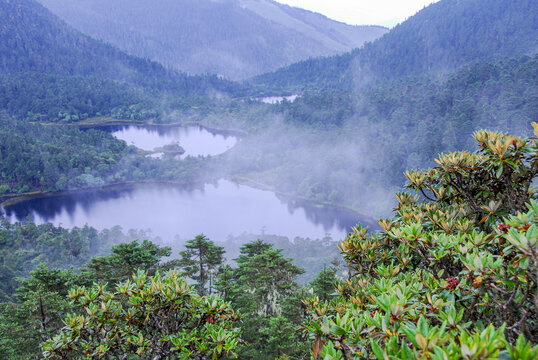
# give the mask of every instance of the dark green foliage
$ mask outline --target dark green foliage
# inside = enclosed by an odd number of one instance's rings
[[[363,50],[357,51],[360,66],[366,68],[366,77],[371,72],[380,77],[387,79],[397,76],[419,75],[426,72],[433,73],[448,73],[465,64],[526,54],[535,51],[538,44],[538,4],[532,0],[443,0],[428,6],[414,16],[395,28],[381,40],[369,44]]]
[[[7,1],[3,0],[0,3],[0,17],[4,20],[0,35],[3,40],[0,46],[0,74],[10,74],[32,72],[51,74],[77,76],[94,76],[100,78],[126,82],[139,86],[153,89],[173,91],[178,95],[204,94],[206,90],[212,89],[214,84],[217,88],[229,83],[216,77],[191,77],[168,70],[159,64],[127,55],[113,47],[80,34],[62,22],[34,0]]]
[[[140,121],[155,120],[160,115],[154,108],[151,96],[124,83],[90,77],[55,75],[33,72],[4,76],[0,82],[0,107],[16,118],[36,122],[52,122],[69,123],[97,116],[107,116]],[[136,110],[126,114],[124,109],[132,108]]]
[[[185,102],[189,110],[199,103],[198,97],[213,97],[215,91],[238,94],[243,92],[243,87],[213,75],[190,76],[167,69],[160,64],[127,55],[113,47],[79,33],[62,22],[34,0],[9,1],[1,0],[0,5],[0,18],[4,19],[0,34],[0,109],[7,110],[11,115],[31,121],[58,122],[72,122],[94,116],[109,116],[133,120],[162,122],[162,115],[177,110],[184,110]],[[170,109],[165,104],[176,102],[180,97],[183,107]]]
[[[101,257],[93,257],[86,266],[89,276],[96,281],[103,283],[114,283],[124,281],[130,278],[133,273],[141,270],[149,275],[153,275],[158,270],[164,271],[173,268],[176,262],[174,261],[163,263],[161,258],[171,256],[171,248],[159,246],[148,240],[144,240],[139,244],[136,240],[129,243],[124,243],[111,247],[111,254]]]
[[[31,271],[29,277],[20,280],[20,285],[15,296],[17,303],[0,303],[0,357],[7,359],[19,359],[40,358],[41,352],[41,343],[49,338],[64,326],[62,319],[73,307],[66,298],[71,287],[76,286],[86,285],[90,280],[84,276],[76,273],[72,270],[53,269],[41,264],[36,270]]]
[[[291,263],[290,259],[284,258],[281,253],[268,243],[259,240],[242,245],[240,255],[236,260],[237,268],[224,267],[219,274],[216,288],[225,298],[231,302],[234,308],[243,314],[242,324],[243,338],[249,345],[238,352],[241,359],[273,359],[285,354],[290,355],[295,355],[304,351],[298,341],[296,329],[302,319],[302,313],[298,285],[293,281],[304,271]]]
[[[134,239],[148,237],[144,231],[131,231],[124,234],[119,226],[99,231],[94,228],[87,226],[80,228],[75,227],[70,230],[47,223],[42,225],[36,225],[32,222],[11,224],[3,219],[0,228],[0,255],[3,260],[0,266],[0,301],[13,299],[13,295],[20,282],[16,279],[24,279],[32,271],[42,264],[55,268],[80,268],[88,262],[92,256],[102,256],[108,253],[112,245],[133,241]],[[159,258],[170,251],[147,241],[137,247],[136,242],[122,245],[115,248],[115,254],[98,259],[94,264],[103,266],[102,270],[113,271],[105,264],[113,264],[117,267],[115,273],[120,270],[127,274],[131,274],[133,270],[126,269],[128,263],[118,264],[122,261],[128,261],[120,254],[131,253],[145,256],[136,261],[130,260],[133,267],[144,267],[149,270],[153,269],[156,262],[154,258]],[[98,279],[100,274],[91,275]]]
[[[10,298],[19,284],[16,279],[25,277],[33,270],[42,263],[55,267],[80,267],[88,261],[91,256],[105,252],[112,243],[125,239],[125,235],[116,229],[100,232],[91,227],[75,228],[69,230],[47,224],[37,226],[30,222],[26,224],[17,223],[13,224],[3,221],[0,231],[0,255],[3,260],[0,266],[0,300],[5,300]]]
[[[97,282],[125,281],[139,269],[153,274],[158,270],[167,271],[177,264],[173,261],[162,263],[162,258],[170,255],[171,248],[161,247],[145,239],[140,245],[137,240],[112,247],[112,254],[100,257],[95,257],[84,267],[78,270],[57,268],[52,267],[78,268],[87,262],[91,256],[109,252],[109,246],[115,243],[146,235],[142,232],[131,232],[125,236],[118,227],[98,232],[90,227],[68,230],[54,227],[50,224],[37,226],[32,223],[24,225],[18,223],[11,225],[6,222],[0,232],[2,256],[5,260],[1,269],[3,301],[0,305],[0,358],[18,359],[41,358],[41,343],[55,334],[65,325],[62,320],[66,314],[77,310],[67,298],[68,290],[77,286],[87,286]]]
[[[538,4],[532,0],[443,0],[429,6],[393,29],[381,38],[352,52],[339,56],[304,61],[279,70],[273,73],[261,75],[251,81],[255,84],[265,86],[272,90],[289,91],[320,90],[334,88],[351,90],[355,87],[381,80],[412,76],[420,76],[426,73],[437,75],[449,74],[464,65],[530,54],[536,51],[538,44]]]
[[[69,188],[94,187],[104,185],[104,178],[112,174],[112,170],[129,151],[125,143],[119,142],[109,134],[99,131],[81,131],[75,128],[32,125],[23,123],[8,119],[0,114],[0,183],[5,184],[11,188],[5,193],[12,193],[34,190],[65,190]]]
[[[318,129],[330,129],[334,127],[341,128],[344,124],[344,122],[353,116],[355,112],[354,105],[351,93],[344,91],[335,90],[326,92],[307,94],[297,98],[294,102],[284,101],[278,106],[278,111],[283,113],[286,119],[295,124],[302,126],[304,125]]]
[[[241,244],[245,244],[259,239],[266,243],[271,244],[275,249],[279,249],[282,255],[286,258],[292,259],[293,263],[299,268],[304,269],[304,273],[297,277],[296,281],[299,285],[303,285],[313,280],[319,272],[323,270],[326,264],[336,262],[340,259],[340,253],[336,246],[338,240],[327,236],[321,239],[315,239],[296,237],[290,241],[289,237],[266,234],[244,234],[236,236],[229,236],[226,242],[220,243],[226,250],[227,258],[232,259],[237,258],[240,254],[240,250]]]
[[[339,278],[337,274],[337,269],[332,266],[325,266],[322,271],[320,271],[315,279],[309,282],[313,289],[313,295],[318,297],[322,301],[329,301],[337,295],[335,288],[339,282]]]
[[[260,329],[259,332],[260,337],[264,337],[267,342],[267,346],[264,350],[264,354],[270,355],[274,358],[279,358],[284,355],[293,354],[297,347],[297,337],[296,339],[297,326],[284,317],[280,315],[275,317],[271,317],[269,321],[268,326]]]
[[[271,315],[275,315],[281,312],[281,307],[278,300],[291,294],[294,288],[294,279],[305,271],[292,264],[291,259],[287,259],[282,256],[279,250],[274,249],[272,245],[261,241],[257,241],[245,244],[241,248],[241,255],[235,259],[238,267],[235,273],[236,278],[241,280],[241,287],[236,293],[237,299],[233,301],[238,305],[238,310],[240,309],[248,313],[254,313]]]
[[[180,252],[181,259],[178,261],[178,265],[182,268],[186,276],[196,281],[196,289],[202,296],[207,293],[211,294],[213,291],[213,286],[214,278],[219,268],[222,264],[224,251],[222,247],[216,245],[204,235],[200,234],[193,239],[187,241],[184,246],[186,250]],[[209,283],[209,287],[207,287],[206,283]]]
[[[283,94],[302,93],[303,91],[312,90],[324,91],[334,89],[349,89],[352,84],[352,77],[349,77],[347,73],[351,65],[354,58],[354,53],[350,52],[344,54],[335,56],[314,58],[301,61],[275,71],[257,76],[247,81],[256,92],[264,94]]]
[[[149,158],[135,148],[128,146],[105,131],[93,130],[83,130],[70,126],[36,125],[13,120],[0,113],[0,196],[31,191],[58,191],[93,188],[98,188],[106,185],[144,180],[162,180],[190,184],[209,179],[212,175],[205,166],[212,160],[190,157],[181,161],[168,157],[162,160]]]

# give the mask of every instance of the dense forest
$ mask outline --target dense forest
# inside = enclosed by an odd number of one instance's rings
[[[0,4],[0,15],[4,20],[0,35],[3,40],[0,45],[0,106],[14,116],[32,121],[39,120],[44,122],[71,121],[97,116],[123,117],[128,119],[161,122],[162,114],[176,110],[181,112],[202,105],[205,101],[198,98],[212,99],[216,93],[229,94],[241,93],[242,86],[212,75],[191,76],[167,69],[161,64],[127,55],[112,46],[80,34],[57,18],[34,0],[24,0],[15,2],[3,0]]]
[[[427,74],[431,74],[437,77],[447,75],[464,65],[471,65],[477,62],[491,61],[535,53],[538,45],[537,12],[536,2],[529,0],[444,0],[430,5],[397,26],[381,38],[349,53],[343,55],[302,61],[271,73],[261,75],[252,79],[253,84],[273,87],[276,91],[300,92],[310,89],[324,90],[338,88],[352,89],[374,81]]]
[[[139,181],[171,181],[185,185],[202,183],[217,178],[218,174],[208,172],[211,159],[190,157],[180,161],[171,156],[160,159],[153,159],[138,149],[114,138],[111,134],[100,130],[81,130],[75,127],[65,126],[52,126],[19,122],[0,113],[0,195],[33,192],[37,191],[48,192],[102,187],[106,185]]]
[[[28,72],[75,76],[93,76],[102,79],[121,81],[145,88],[174,91],[181,95],[200,94],[212,89],[214,84],[218,90],[220,83],[225,86],[229,83],[214,76],[204,80],[204,77],[189,76],[169,70],[157,63],[127,55],[112,46],[88,37],[75,31],[33,0],[23,0],[15,2],[5,0],[0,3],[0,13],[5,22],[0,34],[3,40],[0,49],[0,73],[5,76]]]
[[[440,80],[427,76],[381,81],[357,91],[338,90],[306,93],[292,102],[284,101],[267,110],[261,109],[267,125],[242,142],[227,155],[228,167],[248,178],[269,184],[283,191],[314,200],[347,205],[359,210],[385,215],[392,202],[387,189],[395,189],[403,185],[405,179],[402,174],[407,169],[425,168],[434,164],[431,160],[436,153],[472,148],[471,134],[477,129],[486,128],[528,136],[532,130],[530,123],[538,119],[538,93],[535,85],[538,80],[538,63],[535,55],[465,66],[449,76]]]
[[[422,10],[377,40],[343,55],[311,59],[238,83],[211,74],[189,75],[158,63],[128,55],[113,46],[75,31],[34,0],[0,0],[0,165],[0,200],[62,192],[89,191],[148,182],[165,182],[192,188],[223,177],[322,206],[329,204],[350,208],[380,218],[378,229],[358,225],[337,245],[329,239],[288,238],[272,234],[230,236],[226,241],[199,235],[172,247],[145,231],[83,227],[70,229],[31,221],[11,222],[0,215],[0,359],[146,358],[151,359],[401,359],[494,358],[535,359],[538,355],[537,293],[538,242],[536,175],[538,171],[538,6],[531,0],[441,0]],[[123,142],[94,125],[115,121],[125,124],[200,124],[241,134],[236,146],[220,155],[152,158],[149,152]],[[299,95],[295,100],[264,103],[263,95]]]
[[[80,309],[77,305],[65,299],[73,286],[89,286],[96,281],[103,284],[128,280],[138,270],[146,271],[149,276],[175,268],[181,269],[181,275],[191,277],[199,296],[212,296],[218,294],[242,313],[252,315],[243,318],[241,326],[244,330],[242,339],[252,345],[239,352],[242,358],[264,359],[272,354],[277,358],[280,354],[307,352],[307,347],[295,333],[294,328],[300,325],[303,311],[300,299],[314,294],[328,300],[333,292],[331,283],[336,280],[338,271],[336,265],[326,264],[305,288],[298,286],[294,280],[305,271],[295,265],[270,243],[259,240],[249,242],[242,246],[232,266],[225,262],[225,249],[202,235],[186,242],[182,251],[175,256],[176,260],[164,260],[172,255],[170,247],[162,247],[147,239],[141,242],[132,240],[148,237],[146,233],[131,231],[125,234],[118,228],[98,232],[90,227],[68,230],[47,224],[38,226],[31,223],[11,225],[4,221],[0,230],[1,250],[4,260],[1,272],[2,280],[2,302],[0,306],[0,354],[3,358],[16,359],[39,358],[41,353],[40,343],[59,331],[63,326],[61,321],[65,314]],[[270,338],[259,338],[259,328],[264,330]],[[320,244],[303,240],[302,244],[314,247]],[[201,357],[205,350],[199,349]],[[118,348],[109,350],[116,353]],[[257,289],[252,294],[249,289]]]

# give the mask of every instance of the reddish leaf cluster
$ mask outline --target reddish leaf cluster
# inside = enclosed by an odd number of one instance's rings
[[[458,286],[460,282],[458,278],[448,278],[447,280],[446,278],[447,284],[447,288],[451,290],[455,290],[457,286]]]

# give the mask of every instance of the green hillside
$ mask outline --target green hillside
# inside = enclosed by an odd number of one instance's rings
[[[162,97],[168,94],[176,98],[212,97],[215,93],[232,93],[241,89],[237,85],[213,76],[190,76],[170,70],[157,63],[127,55],[112,46],[90,38],[68,26],[34,0],[11,1],[0,0],[0,17],[4,20],[0,32],[0,79],[1,106],[15,116],[33,118],[33,114],[43,121],[59,121],[66,118],[59,113],[74,115],[79,118],[83,116],[110,115],[114,109],[134,107],[132,119],[143,120],[156,118],[156,111],[163,107]]]
[[[427,7],[393,29],[381,38],[367,45],[362,49],[340,56],[307,60],[253,79],[253,83],[273,90],[290,92],[311,89],[343,88],[350,89],[379,80],[387,80],[397,77],[430,75],[435,76],[445,76],[462,66],[477,62],[524,55],[533,55],[538,49],[538,4],[531,0],[442,0]]]

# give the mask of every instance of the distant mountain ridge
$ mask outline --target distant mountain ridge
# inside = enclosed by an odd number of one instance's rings
[[[29,121],[66,122],[97,116],[113,116],[143,121],[156,121],[161,113],[166,97],[171,98],[184,109],[189,109],[198,98],[210,99],[216,94],[229,94],[238,89],[239,85],[215,76],[203,75],[191,76],[166,68],[161,64],[128,55],[113,46],[86,36],[66,24],[35,0],[0,0],[0,92],[0,111],[4,110],[18,119],[25,119]]]
[[[353,26],[331,20],[322,15],[281,4],[271,0],[113,0],[37,0],[66,22],[87,35],[111,43],[129,54],[161,62],[167,66],[193,74],[206,73],[217,74],[236,79],[242,79],[276,69],[310,57],[332,55],[360,47],[366,42],[375,40],[389,30],[379,26]]]
[[[194,77],[167,69],[160,64],[125,54],[116,48],[82,34],[67,25],[34,0],[0,0],[0,16],[2,23],[0,30],[0,75],[12,77],[18,74],[33,72],[41,74],[51,74],[65,76],[89,76],[102,79],[125,82],[140,87],[170,90],[185,94],[198,91],[202,87],[209,88],[213,85],[202,84],[200,77]],[[217,83],[224,82],[215,78],[204,77],[205,79]]]
[[[409,76],[421,76],[427,74],[434,76],[443,76],[451,73],[462,66],[478,62],[535,54],[538,50],[538,2],[534,0],[442,0],[427,7],[394,28],[384,36],[360,49],[341,55],[306,60],[254,78],[252,82],[282,90],[299,91],[309,88],[349,88],[366,83],[371,80],[384,80]]]

